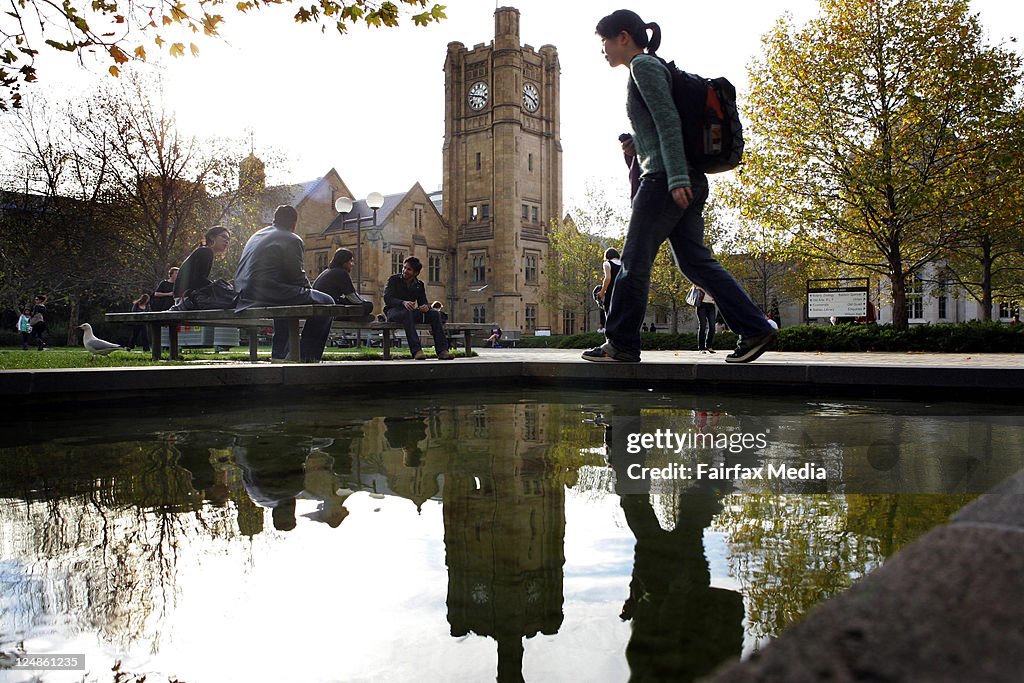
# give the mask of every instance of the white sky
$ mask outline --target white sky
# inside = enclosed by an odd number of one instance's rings
[[[493,4],[485,0],[447,0],[447,21],[421,29],[406,21],[400,29],[353,29],[344,36],[291,22],[292,7],[265,9],[249,17],[229,14],[220,39],[200,39],[201,58],[164,59],[168,96],[178,112],[180,127],[194,135],[247,137],[252,130],[257,154],[271,147],[285,154],[288,166],[271,182],[293,182],[314,179],[334,166],[359,199],[370,192],[401,193],[418,180],[428,192],[440,187],[442,172],[444,62],[447,42],[458,40],[468,47],[493,40]],[[587,182],[623,187],[624,172],[615,137],[628,128],[624,110],[625,69],[610,69],[603,60],[594,28],[600,16],[627,5],[649,21],[657,21],[665,33],[659,54],[705,76],[727,75],[742,92],[746,85],[746,65],[760,53],[760,38],[783,12],[790,12],[799,23],[817,14],[817,0],[721,0],[709,3],[656,0],[594,0],[586,3],[549,0],[520,0],[498,3],[519,8],[521,41],[536,48],[549,43],[558,47],[561,69],[561,126],[565,211],[581,199]],[[994,42],[1024,35],[1024,4],[1018,0],[971,0]],[[66,57],[59,66],[45,53],[40,62],[46,89],[81,93],[104,76],[107,63],[79,67]],[[291,106],[274,106],[280,92],[291,93]]]

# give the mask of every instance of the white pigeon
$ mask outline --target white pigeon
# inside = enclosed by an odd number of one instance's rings
[[[83,330],[83,345],[92,355],[107,355],[113,351],[121,349],[121,345],[106,341],[95,336],[89,323],[84,323],[78,326],[78,329]]]

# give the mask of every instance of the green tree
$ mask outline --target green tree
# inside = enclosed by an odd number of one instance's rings
[[[954,214],[971,193],[963,177],[981,172],[977,151],[998,144],[1005,131],[1000,125],[1020,80],[1020,59],[1010,51],[985,44],[977,17],[970,14],[967,0],[822,0],[822,15],[799,29],[784,17],[764,39],[764,54],[750,69],[751,91],[745,110],[753,143],[741,178],[747,191],[747,207],[768,225],[802,235],[808,256],[870,271],[890,279],[894,321],[899,329],[907,326],[906,286],[909,279],[947,251],[960,235]]]
[[[980,150],[982,160],[988,164],[988,172],[964,177],[972,191],[958,216],[961,222],[960,238],[948,254],[933,283],[936,289],[943,295],[951,284],[956,284],[980,305],[983,320],[990,320],[994,301],[998,298],[1011,301],[1024,297],[1024,164],[1019,151],[1024,142],[1024,108],[1008,114],[1007,130],[1013,134],[1001,148]]]
[[[320,0],[306,4],[298,0],[242,0],[232,3],[221,0],[173,0],[163,3],[139,3],[123,0],[69,0],[58,3],[41,0],[18,0],[8,3],[0,20],[0,112],[22,104],[21,85],[38,80],[34,60],[42,48],[80,55],[89,52],[102,52],[109,57],[109,72],[116,77],[126,62],[147,60],[147,48],[167,51],[173,57],[199,54],[199,47],[182,36],[219,36],[226,19],[225,12],[241,14],[277,5],[295,5],[294,21],[317,24],[324,30],[331,25],[343,35],[350,26],[361,23],[376,27],[398,26],[404,12],[415,25],[423,26],[445,19],[444,6],[423,0]]]
[[[584,321],[589,321],[590,316],[598,307],[592,296],[593,289],[603,281],[603,253],[606,248],[615,247],[621,251],[622,239],[628,219],[624,209],[611,203],[604,192],[593,184],[586,186],[583,206],[572,209],[562,221],[553,221],[550,236],[554,268],[548,270],[549,288],[548,301],[558,311],[570,310],[581,314]]]

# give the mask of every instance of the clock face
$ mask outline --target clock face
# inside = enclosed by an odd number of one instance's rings
[[[487,103],[488,95],[488,87],[486,83],[479,81],[471,86],[468,92],[467,101],[469,105],[473,110],[478,111],[484,108]]]
[[[523,87],[523,106],[527,111],[534,112],[539,108],[539,94],[536,86],[531,83],[525,83]]]

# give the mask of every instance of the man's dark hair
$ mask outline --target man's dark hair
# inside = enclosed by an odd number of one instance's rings
[[[345,248],[340,248],[336,250],[328,268],[340,268],[347,262],[354,258],[353,252]]]
[[[291,230],[295,227],[298,217],[297,211],[293,206],[287,205],[281,205],[276,208],[274,215],[273,222],[275,226],[286,229]]]
[[[403,261],[403,264],[408,264],[413,269],[414,273],[418,275],[422,269],[422,263],[418,258],[414,256],[410,256]]]

